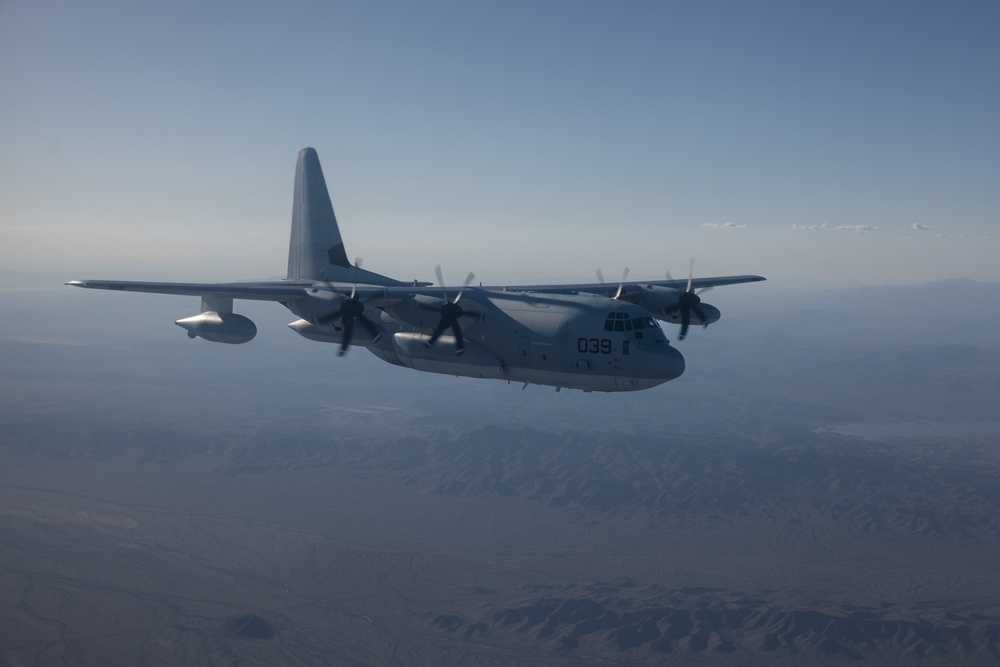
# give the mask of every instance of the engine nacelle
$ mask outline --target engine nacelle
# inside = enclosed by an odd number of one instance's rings
[[[690,324],[695,325],[706,325],[716,322],[721,316],[721,311],[717,308],[707,303],[701,302],[698,306],[707,319],[703,320],[696,312],[691,312],[690,317]],[[664,311],[653,314],[659,320],[675,324],[682,324],[682,313],[678,310],[668,313]]]
[[[641,292],[637,304],[649,311],[658,319],[663,321],[680,324],[682,320],[681,311],[675,310],[685,290],[661,286],[649,285],[641,288]],[[718,320],[721,315],[720,310],[702,301],[699,305],[707,320],[702,320],[695,311],[690,314],[690,320],[691,324],[699,325],[712,323]]]
[[[411,295],[399,302],[385,308],[386,312],[393,318],[417,328],[428,330],[433,329],[440,321],[442,308],[446,302],[443,298],[419,294]],[[480,304],[471,300],[461,300],[459,304],[464,312],[463,317],[469,316],[482,319],[485,315],[485,311]],[[463,320],[463,327],[469,320]]]
[[[445,302],[443,298],[417,294],[411,295],[397,304],[391,306],[385,309],[393,318],[415,327],[423,329],[432,329],[440,321],[440,310]]]
[[[235,344],[246,343],[255,337],[257,329],[253,321],[244,316],[230,312],[204,311],[198,315],[175,321],[177,325],[187,330],[189,338],[199,337],[212,342]]]
[[[465,349],[461,355],[455,355],[455,338],[448,335],[442,335],[434,346],[428,344],[429,336],[408,332],[397,332],[391,338],[400,364],[414,369],[466,377],[497,378],[507,373],[503,363],[493,350],[471,339],[465,339]]]
[[[671,308],[677,305],[683,290],[659,286],[649,285],[641,288],[641,292],[637,304],[652,313],[659,318],[663,311]]]

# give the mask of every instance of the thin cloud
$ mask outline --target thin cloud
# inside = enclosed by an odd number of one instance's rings
[[[993,237],[988,235],[984,236],[961,234],[952,234],[938,233],[933,236],[939,238],[966,239],[983,241],[984,240],[992,240]]]
[[[918,231],[926,231],[932,229],[929,226],[918,223],[914,223],[910,225],[910,229]]]
[[[820,225],[805,225],[795,224],[791,225],[791,229],[796,230],[836,231],[844,231],[859,234],[864,234],[882,231],[879,227],[868,225],[842,225],[832,226],[824,223]]]
[[[731,222],[727,222],[723,223],[704,223],[701,225],[703,228],[716,229],[744,229],[748,228],[748,225],[738,224]]]
[[[880,231],[880,228],[870,225],[842,225],[833,227],[834,230],[842,231],[846,231],[857,234],[865,234]]]

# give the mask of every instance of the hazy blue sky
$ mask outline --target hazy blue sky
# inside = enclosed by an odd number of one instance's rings
[[[952,277],[1000,280],[1000,37],[999,2],[285,2],[140,2],[13,0],[0,3],[0,259],[7,268],[59,267],[66,277],[142,277],[193,280],[277,275],[284,270],[295,156],[307,144],[318,149],[350,255],[363,255],[367,269],[430,280],[438,262],[457,280],[471,269],[489,283],[538,278],[590,279],[596,266],[614,276],[627,264],[638,278],[683,273],[693,255],[699,274],[759,273],[773,279],[905,283]]]

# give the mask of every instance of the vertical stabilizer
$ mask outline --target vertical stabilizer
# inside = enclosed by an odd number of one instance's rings
[[[317,154],[313,148],[309,147],[300,150],[297,160],[287,274],[287,279],[319,280],[330,279],[351,266],[346,253]]]

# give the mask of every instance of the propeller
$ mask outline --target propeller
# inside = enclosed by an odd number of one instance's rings
[[[353,336],[354,324],[355,319],[364,327],[376,343],[381,337],[381,333],[364,313],[365,309],[364,301],[357,298],[357,271],[360,267],[362,260],[359,256],[354,263],[355,278],[350,295],[342,299],[338,312],[316,319],[316,324],[329,324],[339,318],[343,327],[341,339],[341,345],[336,356],[343,356],[346,352]],[[331,290],[336,292],[332,285],[327,283]]]
[[[427,345],[434,345],[446,329],[450,328],[456,340],[456,354],[461,354],[464,350],[464,340],[459,320],[466,311],[458,304],[465,290],[475,277],[473,273],[469,273],[453,302],[450,298],[444,282],[441,266],[439,265],[434,268],[443,293],[444,303],[440,309],[441,319],[433,331]]]
[[[622,276],[619,286],[613,298],[615,300],[619,299],[624,290],[624,283],[630,271],[629,268],[625,267]],[[600,269],[598,267],[597,272],[597,276],[600,282],[605,289],[605,294],[608,295],[606,287],[607,285]]]
[[[664,311],[667,316],[679,311],[681,316],[681,328],[678,339],[682,340],[686,337],[690,323],[692,311],[703,322],[703,326],[707,327],[708,319],[700,306],[701,300],[698,294],[711,288],[706,288],[696,293],[692,290],[693,278],[694,260],[690,260],[689,275],[686,287],[679,295],[677,303]],[[673,280],[668,271],[667,278]]]

